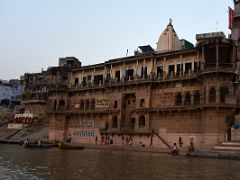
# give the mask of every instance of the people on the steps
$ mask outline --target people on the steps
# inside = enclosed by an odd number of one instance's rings
[[[182,137],[179,137],[178,144],[179,142],[179,147],[182,148],[183,142],[182,141]]]
[[[194,151],[194,146],[193,142],[191,142],[189,147],[188,150],[190,153]]]

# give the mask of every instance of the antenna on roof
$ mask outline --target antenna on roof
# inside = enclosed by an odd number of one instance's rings
[[[127,48],[126,56],[128,56],[128,50]]]

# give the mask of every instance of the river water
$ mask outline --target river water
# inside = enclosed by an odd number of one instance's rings
[[[0,145],[0,179],[22,179],[26,180],[43,179],[51,179],[66,180],[70,179],[91,180],[146,180],[144,179],[155,180],[190,179],[194,180],[199,179],[219,180],[236,179],[240,179],[240,161],[234,160],[213,159],[201,158],[195,158],[179,156],[174,156],[163,154],[132,152],[115,151],[93,150],[61,150],[57,148],[47,149],[24,149],[23,147],[16,145]]]

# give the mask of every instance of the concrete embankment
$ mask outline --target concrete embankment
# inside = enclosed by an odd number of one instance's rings
[[[109,145],[91,144],[85,144],[70,142],[71,143],[66,143],[71,146],[76,146],[76,147],[80,146],[85,148],[83,149],[94,149],[107,150],[128,151],[143,152],[160,153],[170,153],[170,150],[167,148],[157,148],[151,147],[153,148],[147,147],[142,147],[132,146],[114,145]]]

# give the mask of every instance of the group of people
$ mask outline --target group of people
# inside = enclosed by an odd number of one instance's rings
[[[38,140],[37,145],[38,147],[42,147],[42,141],[40,140]],[[24,141],[24,145],[29,145],[30,143],[29,144],[29,139],[28,138]]]
[[[101,135],[100,138],[100,144],[103,145],[108,145],[113,144],[113,140],[112,136],[108,135],[103,136],[105,135]],[[95,136],[95,144],[98,144],[98,136]]]
[[[183,142],[181,137],[179,137],[178,144],[179,144],[179,148],[178,149],[177,145],[175,142],[172,148],[172,154],[178,154],[179,150],[180,147],[181,149],[183,146]],[[190,142],[190,144],[188,148],[188,152],[190,153],[194,151],[195,150],[193,142]]]
[[[124,137],[126,136],[122,136],[122,145],[127,146],[132,146],[133,140],[132,136],[127,137],[129,136]]]

